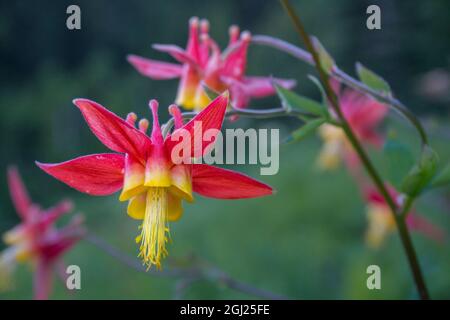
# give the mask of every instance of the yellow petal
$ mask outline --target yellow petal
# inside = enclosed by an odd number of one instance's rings
[[[192,189],[192,181],[191,172],[188,166],[182,165],[174,165],[171,170],[171,175],[172,185],[170,188],[170,192],[186,200],[186,201],[193,202]]]
[[[200,81],[199,77],[196,71],[189,66],[185,66],[184,68],[182,77],[179,86],[177,94],[176,102],[175,103],[184,107],[184,108],[192,110],[195,106],[195,97],[197,86],[199,85]]]
[[[197,91],[195,97],[195,103],[194,101],[195,109],[196,111],[200,111],[204,109],[211,101],[209,97],[206,94],[202,86],[197,87]]]
[[[327,170],[331,170],[336,169],[340,165],[345,153],[346,139],[345,135],[342,129],[328,124],[323,124],[319,129],[319,134],[323,140],[324,144],[318,158],[318,165],[320,169]]]
[[[170,193],[169,192],[168,199],[168,220],[171,221],[176,221],[180,219],[182,215],[183,211],[182,202],[181,198],[177,197],[177,196]]]
[[[148,188],[145,186],[142,185],[126,191],[124,189],[119,197],[119,201],[126,201],[140,194],[145,193],[145,192]]]
[[[127,211],[128,215],[132,218],[137,220],[141,220],[143,219],[145,215],[146,203],[146,193],[143,193],[139,195],[134,197],[129,201]]]
[[[344,131],[340,128],[330,124],[323,124],[319,129],[319,134],[323,140],[327,141],[336,140],[345,140],[346,138]]]
[[[333,170],[339,167],[341,163],[342,157],[342,146],[339,142],[335,141],[325,142],[319,155],[318,160],[318,165],[320,169],[327,170]]]
[[[8,245],[13,245],[24,241],[26,237],[24,230],[21,226],[18,226],[4,233],[3,237],[3,241]]]
[[[16,259],[17,261],[22,263],[27,261],[31,259],[33,256],[32,251],[27,248],[27,246],[20,247],[16,254]]]
[[[393,217],[388,207],[383,205],[372,204],[368,206],[367,212],[368,224],[368,228],[366,234],[366,241],[369,247],[374,248],[379,248],[383,243],[387,237],[395,228],[395,222]]]
[[[125,161],[124,186],[121,194],[119,198],[120,201],[124,201],[128,200],[133,197],[142,192],[145,191],[145,187],[143,186],[145,177],[145,169],[143,165],[139,162],[131,157],[132,156],[127,155]]]

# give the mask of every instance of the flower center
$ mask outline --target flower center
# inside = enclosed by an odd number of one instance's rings
[[[158,268],[160,268],[161,259],[168,255],[164,244],[168,241],[169,237],[166,233],[169,234],[168,219],[168,193],[167,188],[161,187],[150,187],[147,192],[145,214],[142,226],[140,238],[140,252],[139,256],[143,259],[144,263],[150,268],[153,263]]]

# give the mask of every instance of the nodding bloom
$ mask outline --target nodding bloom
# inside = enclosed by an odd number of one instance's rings
[[[380,247],[388,236],[395,230],[396,226],[394,218],[389,207],[380,193],[374,189],[366,189],[367,210],[368,228],[366,232],[366,242],[370,247],[375,248]],[[444,240],[445,234],[439,227],[433,224],[423,217],[412,211],[407,215],[407,226],[413,230],[419,232],[428,237],[436,241],[441,242]],[[403,200],[401,195],[392,187],[388,186],[389,192],[399,207],[402,204]]]
[[[337,81],[333,81],[332,85],[337,95],[340,107],[345,118],[357,137],[363,144],[367,144],[379,148],[383,143],[383,137],[378,134],[377,128],[386,116],[388,109],[385,105],[380,103],[369,96],[349,88],[342,89]],[[337,168],[341,163],[344,160],[349,168],[357,166],[359,162],[355,153],[343,130],[339,127],[328,124],[324,124],[319,129],[319,134],[324,142],[324,144],[318,159],[319,167],[326,170]]]
[[[210,100],[205,93],[202,82],[212,89],[219,93],[229,90],[233,107],[242,108],[247,106],[251,98],[260,98],[276,94],[272,85],[273,81],[286,88],[292,88],[295,84],[295,80],[274,79],[270,77],[244,76],[247,62],[247,52],[251,37],[248,31],[241,32],[237,26],[230,27],[229,32],[230,38],[228,46],[222,53],[217,43],[209,36],[209,21],[192,17],[189,23],[189,35],[187,46],[185,50],[175,45],[167,45],[155,44],[153,48],[171,55],[179,64],[170,63],[152,60],[131,54],[126,58],[142,75],[157,80],[180,78],[178,93],[175,103],[189,109],[201,110],[209,104]]]
[[[134,127],[137,119],[136,114],[130,112],[125,121],[97,103],[84,99],[77,99],[73,102],[80,110],[92,131],[103,144],[117,153],[96,154],[81,157],[58,164],[37,164],[40,168],[57,179],[82,192],[92,195],[108,195],[121,190],[119,201],[128,201],[127,213],[132,218],[142,221],[140,233],[136,240],[140,245],[140,257],[147,266],[155,265],[160,268],[162,259],[168,254],[165,245],[169,238],[169,229],[168,222],[178,220],[183,212],[182,201],[193,202],[193,192],[208,197],[222,199],[252,198],[272,194],[272,188],[243,174],[209,165],[185,163],[175,164],[172,160],[172,151],[180,143],[171,138],[182,132],[187,132],[192,136],[200,134],[197,130],[199,123],[203,130],[220,130],[228,102],[227,96],[220,95],[190,121],[184,125],[179,108],[175,104],[168,108],[174,118],[175,130],[164,138],[158,119],[158,104],[154,99],[149,103],[153,119],[153,125],[150,137],[146,133],[149,123],[146,119],[139,120],[138,128]],[[214,140],[205,141],[202,137],[186,157],[192,158],[200,151],[202,156]]]
[[[55,228],[54,224],[57,219],[71,210],[72,203],[66,200],[59,203],[54,207],[44,210],[38,204],[32,203],[16,168],[11,166],[8,170],[8,182],[12,201],[18,214],[21,219],[21,223],[3,235],[4,242],[9,246],[0,254],[0,284],[6,288],[10,281],[10,277],[17,262],[31,262],[35,269],[34,274],[34,299],[47,299],[50,292],[52,279],[52,270],[63,266],[60,257],[73,246],[83,236],[82,217],[78,215],[67,225],[59,229]]]

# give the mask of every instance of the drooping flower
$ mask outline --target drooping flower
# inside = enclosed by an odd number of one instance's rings
[[[30,200],[24,185],[16,168],[11,166],[8,170],[8,181],[11,197],[16,210],[22,221],[21,223],[3,235],[4,242],[9,246],[0,254],[0,282],[5,289],[9,284],[11,275],[17,262],[30,262],[34,267],[34,299],[47,299],[51,289],[52,275],[52,270],[58,268],[62,262],[60,258],[66,252],[83,236],[82,219],[80,215],[75,216],[69,224],[59,229],[54,226],[55,220],[72,209],[72,203],[66,200],[59,203],[54,207],[44,210]]]
[[[143,75],[156,80],[180,78],[178,93],[175,103],[189,109],[200,110],[207,106],[210,101],[205,92],[202,83],[219,93],[229,89],[233,106],[243,108],[247,106],[251,98],[260,98],[276,94],[272,85],[273,81],[286,88],[292,88],[295,84],[295,80],[274,79],[270,77],[246,76],[245,71],[247,63],[247,52],[251,37],[248,31],[241,32],[237,26],[231,26],[229,32],[230,38],[228,47],[222,52],[217,44],[209,35],[209,24],[207,20],[200,21],[195,17],[190,19],[189,28],[189,35],[187,46],[185,50],[175,45],[168,45],[154,44],[154,49],[170,54],[179,64],[170,63],[152,60],[134,55],[129,55],[126,59]]]
[[[169,236],[168,222],[178,220],[182,214],[182,200],[193,202],[193,191],[206,197],[226,199],[252,198],[272,194],[271,187],[240,173],[204,164],[183,163],[175,164],[172,158],[172,151],[180,143],[171,138],[182,132],[188,132],[197,142],[192,141],[193,147],[185,157],[192,158],[200,152],[201,156],[213,142],[200,139],[200,144],[196,138],[199,123],[204,132],[210,129],[220,130],[228,102],[227,96],[220,95],[190,121],[184,125],[178,108],[173,104],[169,109],[175,120],[175,131],[164,137],[158,119],[158,104],[154,99],[149,103],[153,118],[153,125],[151,135],[145,134],[150,123],[145,119],[139,120],[139,130],[134,126],[138,116],[130,112],[125,121],[97,103],[84,99],[77,99],[73,102],[80,110],[92,131],[105,146],[118,153],[98,154],[84,156],[58,164],[47,164],[37,163],[40,168],[57,179],[82,192],[92,195],[109,195],[122,189],[119,200],[128,202],[128,216],[138,220],[142,220],[141,231],[136,241],[140,243],[140,257],[147,266],[156,265],[159,269],[162,259],[167,253],[165,246]]]
[[[337,95],[342,113],[359,140],[364,144],[372,145],[377,148],[381,146],[383,142],[383,137],[377,132],[377,128],[386,116],[388,109],[384,104],[380,103],[369,96],[349,88],[342,89],[337,82],[332,82],[333,89]],[[318,161],[319,167],[326,170],[337,168],[343,160],[350,169],[360,163],[354,151],[343,130],[339,127],[328,124],[324,124],[319,129],[319,134],[324,142]]]
[[[387,237],[395,230],[396,226],[393,216],[389,207],[380,193],[374,189],[368,189],[366,192],[368,228],[366,232],[366,241],[369,246],[373,248],[377,248],[380,247]],[[412,210],[407,217],[407,226],[413,230],[419,232],[435,241],[442,242],[446,234],[437,226],[428,221],[429,220],[419,215]],[[389,193],[395,200],[397,205],[400,206],[403,201],[401,196],[393,187],[388,186]]]

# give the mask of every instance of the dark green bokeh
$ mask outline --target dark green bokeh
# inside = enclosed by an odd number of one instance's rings
[[[57,162],[83,154],[106,151],[88,129],[77,109],[70,103],[74,97],[85,97],[98,101],[123,117],[130,110],[148,118],[147,100],[157,98],[163,107],[172,103],[177,87],[177,81],[154,81],[140,76],[124,59],[130,53],[171,61],[166,56],[151,49],[151,43],[174,43],[183,47],[186,41],[188,19],[193,15],[210,19],[212,36],[222,45],[226,43],[228,25],[237,24],[255,34],[269,34],[298,44],[298,38],[278,1],[104,1],[46,1],[0,1],[0,177],[0,233],[18,223],[8,195],[5,173],[8,164],[17,164],[35,201],[47,207],[63,197],[73,198],[78,210],[85,214],[88,228],[132,256],[136,255],[137,223],[126,216],[125,207],[117,201],[116,196],[97,198],[79,194],[41,172],[34,164],[34,160]],[[280,155],[280,173],[274,177],[259,177],[279,190],[275,196],[262,199],[227,202],[198,198],[194,205],[188,205],[183,220],[172,225],[173,243],[168,247],[172,256],[183,256],[194,253],[216,265],[236,278],[260,287],[296,298],[414,298],[415,293],[400,243],[394,235],[380,251],[368,250],[363,241],[365,225],[364,206],[352,181],[345,172],[319,173],[313,164],[321,143],[316,138],[300,144],[282,147]],[[450,68],[449,1],[321,1],[293,1],[309,32],[318,36],[342,68],[352,74],[355,61],[360,61],[386,78],[399,98],[423,117],[439,117],[448,123],[448,99],[434,99],[420,93],[421,78],[431,70]],[[72,296],[57,282],[55,298],[172,298],[175,284],[173,279],[151,278],[128,269],[86,242],[82,242],[66,258],[67,263],[81,265],[83,289]],[[298,80],[297,92],[316,97],[317,93],[305,75],[315,70],[288,56],[268,48],[252,47],[249,53],[249,74],[293,77]],[[450,252],[447,245],[438,245],[418,235],[415,240],[433,297],[450,299]],[[446,230],[450,230],[450,218],[444,192],[426,197],[419,204],[419,209]],[[198,283],[188,291],[187,298],[253,298],[210,283]],[[31,298],[30,270],[21,266],[17,275],[16,290],[0,298]],[[376,292],[367,290],[365,269],[370,264],[380,264],[383,274],[383,290]],[[370,31],[365,28],[366,6],[378,3],[382,10],[382,31]],[[66,7],[78,3],[82,12],[82,31],[68,31],[65,25]],[[242,121],[235,126],[246,128],[252,126],[281,128],[284,135],[296,125],[295,121]],[[448,134],[433,138],[433,144],[440,153],[442,162],[449,161]],[[396,122],[388,128],[397,127],[400,135],[417,148],[412,130]],[[279,102],[275,98],[252,102],[253,107],[273,107]],[[258,168],[240,166],[235,169],[258,176]],[[162,116],[166,118],[165,108],[161,108]]]

